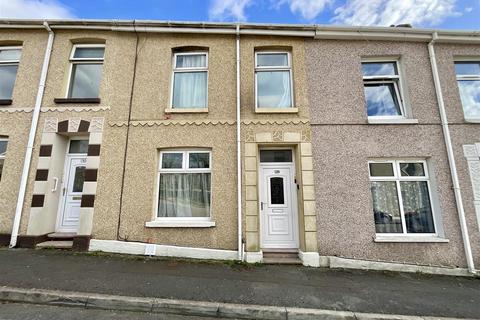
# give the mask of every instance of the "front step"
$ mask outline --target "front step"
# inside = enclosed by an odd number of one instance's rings
[[[64,249],[72,249],[73,245],[73,241],[68,241],[50,240],[52,241],[47,241],[40,243],[36,245],[36,248],[45,248]]]
[[[263,251],[263,263],[268,264],[302,264],[302,262],[299,258],[298,254],[298,250],[286,249],[269,249]]]
[[[74,236],[76,236],[76,233],[58,232],[54,232],[56,233],[51,233],[46,236],[50,239],[73,239]]]

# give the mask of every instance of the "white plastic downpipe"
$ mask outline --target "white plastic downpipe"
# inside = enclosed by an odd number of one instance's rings
[[[54,33],[47,22],[45,20],[44,26],[48,32],[48,40],[39,83],[32,119],[32,123],[30,129],[27,146],[24,165],[21,178],[14,219],[10,244],[10,248],[16,247],[19,229],[21,219],[27,184],[30,167],[32,158],[32,154],[35,140],[35,136],[38,124],[40,112],[48,69],[53,43],[54,37]]]
[[[469,273],[476,274],[473,258],[465,214],[457,170],[454,155],[451,139],[447,116],[446,114],[444,101],[435,53],[434,44],[438,38],[437,32],[432,33],[432,40],[428,43],[428,48],[435,87],[441,120],[443,132],[449,163],[452,179],[453,187],[460,224],[464,247]]]
[[[238,23],[236,26],[236,113],[237,135],[237,207],[238,229],[238,260],[243,261],[244,257],[243,251],[242,230],[242,225],[243,221],[242,216],[242,173],[241,150],[241,129],[240,94],[240,26]]]

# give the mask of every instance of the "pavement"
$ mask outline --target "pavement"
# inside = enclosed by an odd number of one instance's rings
[[[307,308],[365,313],[480,319],[480,279],[476,278],[425,275],[421,274],[322,269],[299,266],[249,265],[152,258],[131,256],[76,253],[65,251],[14,249],[0,249],[0,286],[70,291],[86,293],[151,298],[272,306],[290,308]]]

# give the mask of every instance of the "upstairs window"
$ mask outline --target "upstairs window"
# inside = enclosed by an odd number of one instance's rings
[[[205,52],[190,52],[186,53],[178,53],[174,54],[174,60],[172,94],[172,108],[207,108],[208,73],[208,54]]]
[[[474,62],[463,61],[455,63],[455,67],[458,85],[465,118],[468,119],[480,119],[480,62]]]
[[[67,97],[70,98],[98,98],[100,82],[102,74],[102,69],[104,58],[105,45],[95,45],[79,44],[74,46],[70,58],[70,76]]]
[[[385,62],[362,62],[362,68],[366,105],[368,117],[391,118],[401,118],[405,117],[400,78],[398,65],[398,61],[387,61]]]
[[[293,93],[291,62],[291,55],[287,52],[257,52],[255,55],[255,76],[256,108],[293,108]]]
[[[377,234],[409,235],[414,234],[435,234],[435,229],[430,191],[430,180],[428,174],[427,165],[425,161],[407,161],[398,160],[394,161],[373,161],[369,162],[370,177],[374,219]]]
[[[4,162],[6,155],[8,139],[0,138],[0,180],[1,182],[3,169]]]
[[[11,99],[15,82],[17,71],[19,65],[19,61],[21,56],[21,47],[0,47],[0,99],[9,100]]]

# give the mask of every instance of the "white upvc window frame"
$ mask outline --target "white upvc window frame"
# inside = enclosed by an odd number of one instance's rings
[[[458,81],[480,81],[480,75],[475,74],[467,75],[459,75],[455,73],[457,84],[457,88],[458,86]],[[455,58],[454,62],[454,66],[457,63],[480,63],[480,57],[466,57],[464,58]],[[460,99],[462,106],[462,112],[464,113],[464,117],[465,121],[469,122],[480,123],[480,117],[469,117],[465,116],[465,112],[463,108],[463,103],[460,97]]]
[[[440,239],[441,235],[439,231],[439,223],[436,210],[436,206],[434,202],[437,199],[433,197],[429,167],[427,161],[425,160],[403,158],[401,159],[376,159],[368,161],[369,182],[395,181],[396,186],[403,233],[376,233],[376,237],[379,241],[377,242],[399,242],[408,241],[409,238],[416,240],[412,242],[428,242],[432,239],[438,239],[430,242],[449,242],[445,239]],[[435,233],[409,233],[407,232],[402,193],[400,182],[404,181],[427,181],[428,193]],[[422,163],[425,175],[423,176],[402,176],[400,170],[400,163]],[[379,176],[375,177],[371,176],[370,167],[371,163],[392,163],[394,176]],[[373,198],[371,194],[372,203],[373,205]]]
[[[260,50],[255,52],[254,67],[254,76],[255,88],[254,92],[255,96],[255,108],[256,112],[262,112],[262,110],[273,112],[296,112],[298,108],[295,108],[294,89],[292,67],[292,59],[291,52],[287,51],[276,51],[264,50]],[[258,90],[257,73],[264,71],[288,71],[290,79],[290,97],[291,103],[290,107],[286,108],[268,107],[258,107]],[[258,56],[263,54],[287,54],[287,66],[258,66]]]
[[[166,111],[170,113],[189,113],[204,112],[208,112],[209,97],[208,93],[209,89],[209,51],[187,51],[185,52],[178,52],[173,54],[171,83],[169,108]],[[204,72],[207,74],[206,91],[206,103],[204,108],[191,107],[185,108],[176,108],[173,106],[174,94],[174,89],[175,73],[190,73],[192,72]],[[206,59],[205,67],[179,68],[177,66],[177,57],[184,55],[205,55]]]
[[[3,161],[2,166],[2,174],[0,176],[0,182],[1,184],[3,172],[4,168],[5,158],[6,160],[7,151],[5,151],[5,153],[0,153],[0,160]],[[8,143],[9,139],[7,138],[1,138],[0,136],[0,142],[6,142],[7,144],[7,149],[8,151]]]
[[[103,65],[105,58],[105,44],[74,44],[71,51],[69,58],[69,67],[68,80],[65,95],[66,99],[70,99],[70,91],[72,83],[72,76],[73,66],[77,64],[96,64]],[[102,58],[74,58],[74,55],[77,48],[104,48],[104,54]],[[91,98],[97,98],[95,97],[88,97]],[[99,85],[100,87],[100,82]]]
[[[362,71],[363,84],[365,88],[365,84],[387,84],[391,83],[394,85],[396,96],[397,101],[398,101],[401,114],[396,116],[368,116],[368,110],[365,98],[365,110],[367,113],[368,120],[374,123],[378,120],[381,121],[392,121],[392,122],[405,120],[409,118],[409,115],[406,108],[405,97],[405,93],[404,89],[402,72],[400,62],[398,58],[365,58],[361,60],[361,64],[368,63],[395,63],[397,74],[395,75],[386,75],[368,76],[364,76]],[[416,124],[416,121],[412,122]]]
[[[21,55],[19,59],[7,60],[0,60],[0,65],[3,66],[15,66],[13,65],[19,66]],[[0,46],[0,50],[2,51],[15,50],[20,50],[22,55],[22,46]],[[16,77],[15,75],[15,80],[13,86],[14,87],[15,87]],[[12,91],[12,95],[13,97],[13,93]],[[9,98],[12,99],[12,97]]]
[[[163,150],[159,152],[159,161],[157,169],[156,190],[154,218],[153,221],[145,223],[147,227],[212,227],[216,225],[212,218],[212,192],[213,188],[212,169],[212,151],[204,148],[189,148],[187,149],[173,149]],[[159,205],[159,198],[160,190],[159,186],[161,173],[210,173],[211,178],[210,203],[209,217],[158,217]],[[189,168],[189,153],[202,153],[209,154],[209,168]],[[169,169],[162,168],[163,156],[166,154],[182,154],[182,168],[167,168]]]

